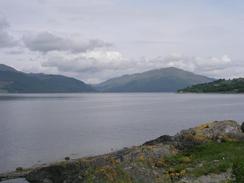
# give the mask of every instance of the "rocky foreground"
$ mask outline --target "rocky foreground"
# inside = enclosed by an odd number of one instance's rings
[[[234,121],[214,121],[197,127],[182,131],[174,136],[165,135],[151,141],[149,141],[142,145],[129,148],[125,148],[116,152],[104,155],[73,160],[67,160],[46,166],[36,168],[24,169],[19,168],[14,172],[4,174],[0,174],[0,181],[22,177],[31,183],[161,183],[169,183],[173,182],[182,183],[191,183],[244,182],[244,134],[239,124]]]

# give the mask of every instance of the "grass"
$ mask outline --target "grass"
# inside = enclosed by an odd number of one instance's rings
[[[152,183],[155,175],[151,173],[156,170],[158,174],[157,180],[160,180],[157,182],[175,182],[180,179],[187,176],[195,178],[205,175],[214,174],[220,174],[228,171],[232,171],[233,176],[232,180],[225,180],[229,183],[244,183],[244,142],[225,142],[221,143],[211,142],[209,143],[200,145],[193,147],[193,148],[177,154],[173,156],[157,158],[155,159],[147,158],[142,155],[137,158],[132,164],[138,168],[142,172],[138,171],[135,175],[125,171],[124,166],[117,162],[113,162],[107,165],[100,167],[91,167],[87,171],[84,176],[85,181],[91,183],[95,182],[106,183],[125,183],[140,182],[140,179],[144,177],[144,173],[149,173],[152,177]],[[126,162],[126,166],[131,166],[130,162]],[[164,181],[167,179],[169,181]]]
[[[236,182],[244,182],[244,142],[226,142],[224,143],[213,143],[203,144],[195,147],[190,150],[186,151],[175,156],[166,158],[165,160],[170,173],[175,172],[181,172],[187,170],[186,173],[192,176],[198,177],[204,175],[212,173],[216,173],[217,174],[222,172],[226,172],[228,169],[232,169],[232,173],[236,178]]]
[[[101,183],[132,183],[132,181],[130,177],[123,169],[120,165],[106,165],[108,166],[98,167],[91,167],[88,169],[87,170],[84,176],[85,176],[85,182],[90,183],[98,182]]]

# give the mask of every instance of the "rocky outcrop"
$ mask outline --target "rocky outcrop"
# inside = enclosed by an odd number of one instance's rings
[[[229,170],[223,173],[217,174],[213,174],[205,175],[198,177],[185,177],[178,181],[176,182],[179,183],[224,183],[230,181],[231,183],[232,179],[233,181],[232,174],[231,170]]]
[[[30,171],[28,170],[24,170],[20,171],[10,172],[0,174],[0,182],[2,181],[14,179],[21,178],[25,178]]]
[[[164,135],[154,140],[146,142],[144,145],[152,145],[160,143],[169,144],[173,144],[173,145],[178,147],[179,148],[188,148],[189,146],[193,146],[199,144],[208,142],[213,141],[219,142],[224,141],[240,141],[244,140],[244,134],[242,131],[241,127],[236,121],[228,120],[226,121],[215,121],[203,124],[194,128],[186,129],[188,130],[183,130],[179,133],[174,136],[172,136]]]
[[[198,145],[210,143],[214,143],[237,142],[244,141],[244,134],[241,129],[241,127],[236,121],[214,121],[186,130],[184,130],[174,136],[164,135],[156,139],[149,141],[142,145],[129,148],[125,148],[119,151],[112,153],[98,156],[65,161],[56,163],[41,167],[4,174],[0,174],[0,180],[20,177],[24,177],[31,183],[80,183],[85,182],[104,183],[102,182],[120,183],[141,182],[139,183],[174,182],[219,182],[233,179],[231,169],[229,168],[218,173],[210,173],[206,175],[200,175],[196,177],[192,172],[193,161],[191,155],[182,155],[180,162],[185,164],[184,168],[177,168],[175,159],[174,161],[169,158],[181,154]],[[199,166],[203,164],[206,162],[199,162]],[[213,160],[218,163],[219,160]]]

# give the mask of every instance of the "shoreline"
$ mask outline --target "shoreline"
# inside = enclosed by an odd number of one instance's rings
[[[173,157],[199,145],[210,143],[222,143],[235,141],[236,142],[240,142],[244,141],[244,133],[242,132],[240,124],[234,121],[213,121],[187,130],[183,130],[175,135],[173,136],[165,135],[150,141],[148,141],[141,145],[123,149],[115,152],[97,156],[80,158],[70,160],[67,156],[66,160],[39,167],[23,169],[20,166],[16,171],[0,174],[0,181],[20,178],[24,178],[31,183],[37,182],[42,183],[57,183],[66,181],[67,183],[76,182],[86,182],[91,179],[95,182],[100,182],[100,180],[104,180],[104,182],[113,182],[119,180],[122,182],[133,182],[134,179],[140,179],[141,182],[147,182],[149,177],[151,182],[156,182],[156,179],[164,180],[164,182],[172,182],[172,177],[177,177],[177,181],[183,179],[196,179],[188,175],[186,170],[178,172],[171,172],[167,169],[170,169],[165,161],[169,157]],[[229,170],[223,173],[230,178],[230,174]],[[222,174],[218,176],[222,177]]]

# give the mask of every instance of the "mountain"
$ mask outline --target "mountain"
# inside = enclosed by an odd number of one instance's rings
[[[173,67],[165,68],[155,70],[151,70],[146,72],[129,75],[126,75],[108,80],[99,84],[94,86],[98,91],[105,92],[175,92],[180,89],[196,84],[209,82],[214,81],[214,79],[199,75]]]
[[[228,80],[222,79],[214,81],[209,83],[194,85],[178,91],[178,92],[193,93],[244,93],[244,78],[238,78],[236,79]]]
[[[0,64],[0,92],[15,93],[65,93],[72,92],[70,93],[83,92],[91,92],[95,91],[94,88],[87,84],[83,82],[76,79],[60,75],[35,74],[31,73],[26,73],[18,71],[13,68],[6,65]]]
[[[8,71],[17,72],[17,70],[9,66],[2,64],[0,64],[0,71]]]

